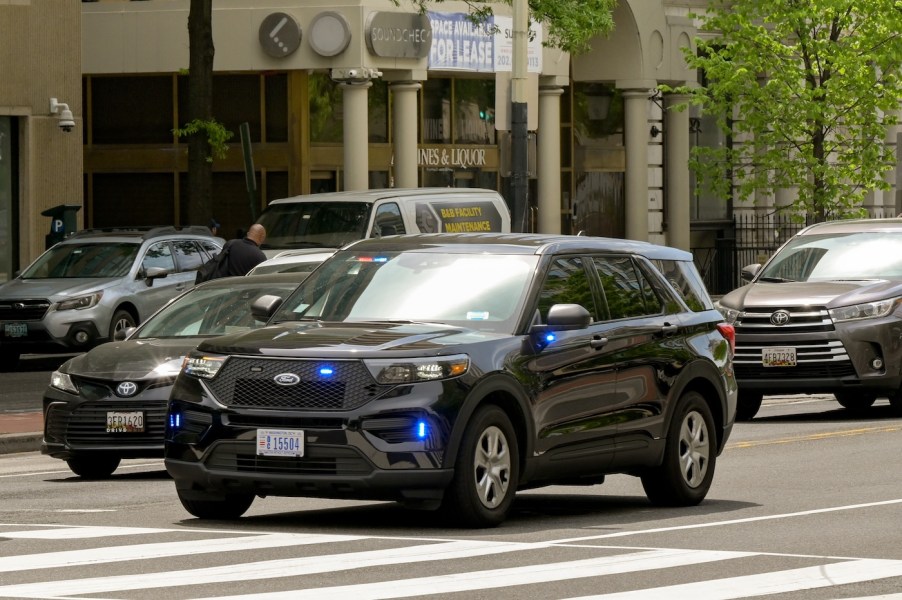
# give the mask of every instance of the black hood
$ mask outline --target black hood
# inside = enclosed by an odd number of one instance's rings
[[[263,328],[247,332],[214,338],[205,341],[199,346],[200,350],[213,353],[259,355],[270,355],[282,357],[331,356],[339,355],[350,358],[374,355],[385,356],[396,352],[399,356],[445,354],[454,352],[454,346],[510,336],[439,324],[419,323],[362,323],[292,322]]]
[[[176,376],[183,357],[205,338],[174,338],[172,339],[156,339],[134,340],[101,344],[88,352],[71,359],[60,369],[72,375],[101,379],[128,380],[156,379]]]

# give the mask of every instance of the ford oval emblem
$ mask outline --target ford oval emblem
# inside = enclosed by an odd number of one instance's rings
[[[274,380],[276,384],[284,386],[291,386],[296,385],[300,382],[300,378],[297,374],[291,373],[284,373],[275,375]]]
[[[138,388],[136,384],[132,382],[121,382],[117,387],[116,390],[117,395],[121,397],[128,397],[132,396],[136,393]]]

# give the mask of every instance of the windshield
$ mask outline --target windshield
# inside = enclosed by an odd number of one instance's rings
[[[538,258],[533,255],[461,254],[426,252],[388,252],[376,254],[346,251],[338,253],[311,274],[282,306],[271,322],[304,319],[351,322],[374,321],[410,321],[440,323],[487,331],[513,333]]]
[[[227,287],[197,287],[167,305],[146,322],[131,339],[195,337],[214,336],[244,331],[261,326],[263,323],[254,319],[251,313],[251,304],[263,295],[276,295],[284,298],[298,286],[296,282],[265,283],[249,282],[247,284],[237,283]]]
[[[869,280],[879,279],[890,280],[902,280],[902,234],[889,232],[863,232],[861,233],[812,235],[799,236],[791,240],[768,264],[762,271],[758,280],[773,281],[802,281]]]
[[[356,240],[364,239],[371,204],[363,202],[343,202],[297,202],[271,205],[261,215],[257,222],[263,225],[267,233],[262,249],[283,249],[305,247],[330,247],[337,248]]]
[[[71,278],[100,278],[123,277],[129,273],[139,249],[139,244],[124,242],[120,243],[102,243],[64,244],[55,246],[43,254],[22,273],[21,278],[26,279]]]

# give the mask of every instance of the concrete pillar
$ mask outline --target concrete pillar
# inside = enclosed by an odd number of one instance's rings
[[[394,169],[394,187],[403,188],[411,188],[418,187],[418,159],[417,155],[418,145],[418,124],[417,93],[422,86],[419,82],[391,82],[390,87],[392,94]]]
[[[625,187],[625,234],[627,239],[648,241],[648,145],[649,127],[647,118],[649,93],[648,89],[628,90],[623,91],[625,118],[625,144],[626,164]]]
[[[690,183],[689,160],[690,141],[689,134],[689,114],[688,107],[679,112],[673,107],[687,101],[689,97],[685,95],[669,94],[664,96],[665,111],[664,115],[665,165],[665,193],[667,228],[667,245],[689,251],[690,247]]]
[[[343,94],[344,127],[343,134],[344,154],[344,190],[365,190],[369,188],[368,125],[368,89],[372,86],[372,82],[367,81],[362,83],[352,83],[344,82],[340,84]]]
[[[561,161],[560,96],[564,93],[561,87],[540,87],[539,94],[539,116],[537,137],[538,205],[538,233],[561,234]]]

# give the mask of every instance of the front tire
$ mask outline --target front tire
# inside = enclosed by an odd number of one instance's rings
[[[198,499],[186,497],[181,490],[176,490],[182,506],[192,515],[200,519],[221,520],[230,520],[239,518],[248,510],[256,497],[252,494],[225,494],[221,496],[212,496],[208,499]]]
[[[121,461],[120,457],[100,456],[94,456],[92,457],[85,457],[71,458],[66,461],[70,469],[77,475],[85,479],[99,480],[109,478],[119,465]]]
[[[840,392],[836,392],[834,395],[838,403],[846,409],[856,413],[866,412],[876,401],[876,396],[868,393]]]
[[[737,401],[736,421],[744,422],[745,421],[751,421],[755,416],[761,407],[763,400],[763,394],[755,392],[747,392],[739,391]]]
[[[689,506],[699,504],[705,497],[712,484],[716,461],[717,447],[712,413],[705,399],[698,392],[689,392],[680,397],[669,426],[662,465],[645,471],[641,476],[641,481],[647,496],[652,503],[659,506]]]
[[[110,323],[109,334],[109,338],[111,341],[115,340],[116,333],[138,325],[134,316],[128,311],[120,309],[115,312]]]
[[[441,509],[447,518],[458,525],[470,527],[493,527],[503,522],[512,504],[516,492],[519,473],[518,441],[510,420],[506,413],[497,406],[487,405],[478,409],[467,426],[458,452],[452,481],[444,496]]]

